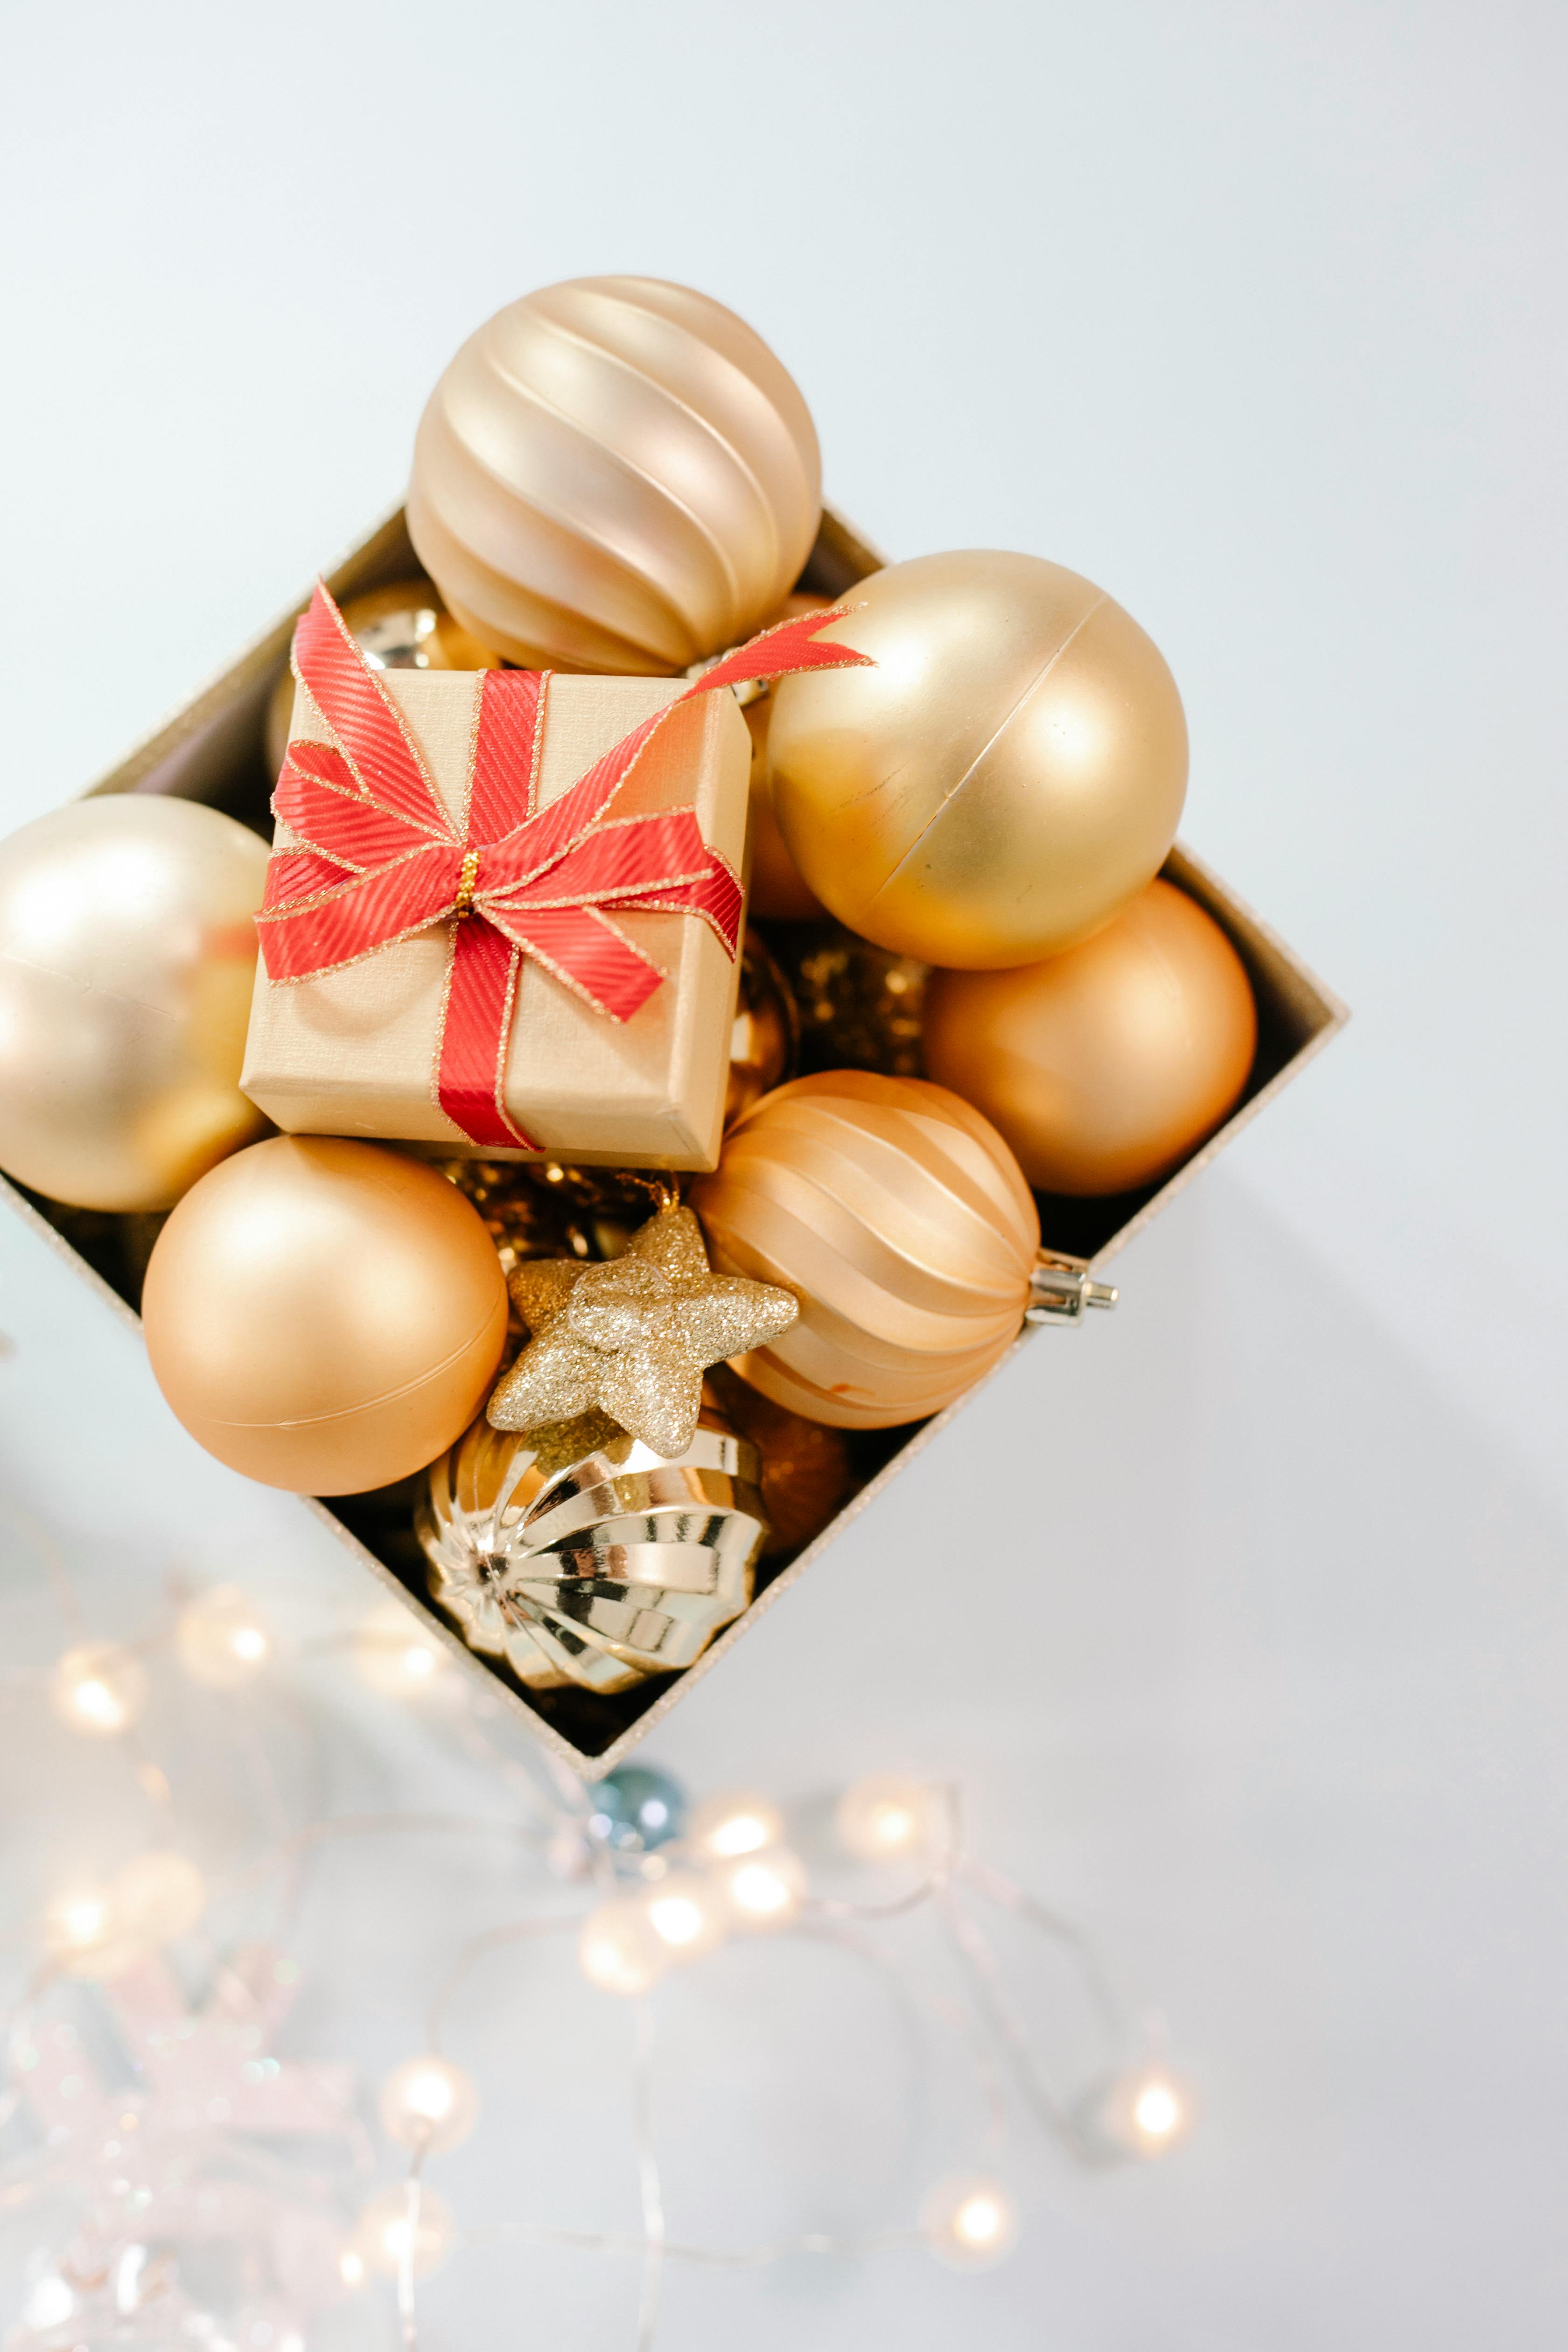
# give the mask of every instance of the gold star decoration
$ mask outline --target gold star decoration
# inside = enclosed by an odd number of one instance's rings
[[[598,1409],[666,1458],[684,1454],[695,1436],[705,1368],[765,1344],[795,1321],[798,1306],[791,1293],[752,1280],[712,1275],[700,1226],[690,1209],[664,1209],[635,1233],[620,1256],[604,1265],[559,1260],[520,1262],[510,1276],[510,1288],[531,1338],[490,1398],[487,1416],[497,1428],[523,1432]]]

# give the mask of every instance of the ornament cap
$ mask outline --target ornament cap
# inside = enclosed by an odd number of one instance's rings
[[[1119,1302],[1118,1287],[1091,1278],[1087,1262],[1042,1250],[1030,1277],[1031,1303],[1025,1314],[1024,1322],[1033,1325],[1047,1322],[1080,1323],[1088,1308],[1110,1309]]]

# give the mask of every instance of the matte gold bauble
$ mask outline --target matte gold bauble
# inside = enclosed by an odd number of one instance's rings
[[[506,1280],[484,1224],[468,1200],[427,1165],[370,1145],[333,1139],[285,1137],[260,1143],[224,1163],[187,1194],[165,1226],[150,1261],[142,1306],[150,1360],[163,1393],[190,1433],[226,1464],[263,1483],[306,1493],[345,1494],[381,1486],[419,1470],[453,1442],[480,1405],[500,1360],[507,1327]]]
[[[729,310],[689,288],[643,277],[601,277],[554,285],[507,306],[463,345],[437,386],[419,426],[407,504],[409,535],[452,614],[481,641],[526,667],[653,675],[671,673],[747,637],[794,583],[815,541],[820,512],[820,464],[816,434],[799,390],[763,341]]]
[[[800,1317],[769,1346],[737,1360],[733,1369],[774,1402],[808,1418],[844,1427],[882,1427],[922,1418],[951,1402],[994,1365],[1019,1333],[1040,1238],[1035,1204],[1007,1146],[982,1116],[947,1089],[921,1081],[839,1070],[797,1080],[763,1098],[727,1138],[717,1171],[699,1179],[689,1195],[707,1231],[713,1266],[793,1291]]]
[[[1004,972],[933,972],[927,989],[924,1053],[931,1075],[975,1104],[1007,1139],[1032,1185],[1077,1196],[1112,1193],[1153,1181],[1179,1164],[1224,1119],[1246,1084],[1257,1044],[1257,1013],[1245,967],[1219,926],[1185,893],[1159,879],[1090,940],[1047,961]]]
[[[773,805],[786,845],[807,885],[845,924],[881,946],[930,962],[964,968],[1005,968],[1058,952],[1096,929],[1157,872],[1174,836],[1187,782],[1187,735],[1177,688],[1157,647],[1121,607],[1079,575],[1027,555],[971,551],[924,557],[874,573],[854,591],[854,609],[822,633],[873,656],[875,666],[784,678],[773,689],[768,751]]]
[[[22,1183],[59,1201],[94,1211],[150,1211],[168,1206],[212,1165],[263,1129],[264,1118],[237,1089],[258,955],[253,913],[262,900],[268,850],[249,829],[202,804],[170,796],[133,793],[91,796],[41,817],[0,844],[0,1166]]]
[[[858,1485],[848,1439],[842,1431],[788,1411],[737,1376],[727,1364],[710,1369],[704,1388],[729,1423],[755,1444],[761,1458],[760,1487],[769,1527],[762,1549],[764,1559],[796,1553],[821,1532],[847,1502]]]
[[[796,1034],[794,1002],[781,971],[760,935],[748,925],[742,940],[737,1010],[732,1026],[725,1117],[726,1129],[784,1078],[793,1057]]]
[[[348,600],[340,607],[343,623],[374,667],[384,669],[479,670],[501,667],[500,656],[476,640],[447,614],[430,582],[407,579]],[[266,726],[266,751],[269,772],[275,776],[281,768],[289,740],[296,687],[291,669],[286,667],[272,692]]]

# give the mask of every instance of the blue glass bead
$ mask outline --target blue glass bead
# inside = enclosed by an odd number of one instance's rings
[[[628,1766],[618,1768],[589,1789],[591,1811],[587,1826],[589,1835],[618,1853],[648,1853],[681,1836],[689,1807],[683,1788],[671,1775],[647,1767]]]

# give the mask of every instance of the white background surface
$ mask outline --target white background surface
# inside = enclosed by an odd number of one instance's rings
[[[946,2280],[917,2256],[673,2283],[659,2346],[1174,2352],[1544,2346],[1563,2334],[1564,1445],[1563,765],[1563,16],[1550,5],[1014,5],[361,8],[5,9],[0,207],[9,268],[0,420],[8,514],[1,822],[38,814],[108,764],[397,494],[422,398],[458,341],[505,299],[556,277],[624,268],[691,280],[742,310],[796,373],[820,424],[830,496],[890,551],[1005,544],[1066,561],[1129,604],[1173,661],[1195,748],[1185,835],[1355,1006],[1348,1035],[1120,1265],[1124,1307],[1081,1335],[1046,1334],[682,1708],[657,1756],[700,1785],[741,1779],[803,1795],[888,1764],[962,1779],[981,1847],[1106,1936],[1206,2093],[1203,2135],[1166,2168],[1085,2180],[1020,2141],[1013,2166],[1028,2223],[1015,2262],[979,2283]],[[207,1465],[164,1413],[134,1344],[17,1227],[0,1225],[0,1319],[20,1344],[0,1373],[6,1491],[59,1526],[95,1606],[133,1622],[169,1554],[297,1593],[345,1574],[293,1509]],[[900,2219],[924,2178],[898,2116],[898,2061],[830,1971],[727,1958],[707,2042],[672,2014],[679,2064],[660,2095],[677,2231],[722,2241]],[[598,2017],[573,1996],[545,2013],[519,1983],[463,2054],[494,2083],[491,2129],[450,2166],[453,2204],[628,2227],[629,2173],[613,2073],[572,2096],[563,2061]],[[451,2273],[432,2343],[481,2352],[538,2337],[582,2352],[632,2343],[634,2282],[612,2265],[507,2252]],[[411,2047],[457,1866],[413,1851],[352,1881],[374,1985],[300,2023],[380,2066]],[[377,1801],[467,1772],[447,1730],[381,1709],[354,1736]],[[1056,1980],[1019,1976],[1048,2037]],[[754,1996],[776,2004],[784,2057],[768,2057]],[[34,1569],[17,1551],[6,1586],[24,1612]]]

